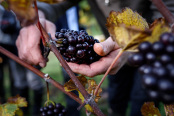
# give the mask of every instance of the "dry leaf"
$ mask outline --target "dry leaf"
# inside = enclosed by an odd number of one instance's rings
[[[174,116],[174,105],[172,104],[170,105],[165,105],[166,116]]]
[[[69,81],[64,84],[64,87],[65,91],[70,92],[68,91],[78,90],[78,89],[72,80],[71,78]],[[83,76],[77,76],[78,79],[85,88],[86,82],[87,84],[87,79]]]
[[[37,20],[37,15],[35,10],[32,6],[33,4],[33,0],[7,0],[8,6],[9,4],[9,9],[11,9],[16,15],[18,19],[21,23],[22,26],[27,26],[31,24],[34,24]]]
[[[138,45],[144,41],[154,42],[158,40],[159,37],[162,33],[171,31],[169,26],[165,23],[164,19],[159,19],[154,21],[154,22],[151,26],[151,28],[149,28],[148,24],[137,12],[133,12],[131,9],[127,8],[120,12],[122,13],[112,11],[107,19],[107,23],[106,25],[111,36],[114,41],[116,41],[119,46],[125,51],[127,51],[136,52],[137,50]]]
[[[45,2],[50,4],[59,3],[64,1],[66,0],[39,0],[37,1]]]
[[[142,115],[145,116],[161,116],[160,112],[159,112],[158,108],[155,107],[154,102],[145,102],[142,107],[141,110]]]
[[[94,93],[98,85],[96,84],[95,80],[91,79],[92,80],[88,80],[88,85],[87,92],[92,95],[94,95]],[[94,101],[95,99],[96,104],[101,97],[100,94],[102,92],[102,88],[99,88],[97,95],[96,94]]]
[[[7,102],[11,104],[15,104],[19,106],[17,107],[27,107],[27,102],[25,98],[21,97],[18,95],[17,96],[8,98],[8,101]]]

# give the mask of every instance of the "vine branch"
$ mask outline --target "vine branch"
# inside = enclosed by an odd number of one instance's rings
[[[20,64],[26,68],[30,70],[39,76],[43,79],[47,79],[45,77],[46,74],[37,69],[23,61],[23,60],[20,59],[16,56],[7,50],[5,49],[1,46],[0,47],[0,53],[4,54],[5,55],[15,61]],[[73,93],[71,92],[67,92],[65,91],[63,86],[59,83],[55,81],[55,80],[50,77],[48,77],[50,78],[46,81],[50,83],[60,90],[64,93],[66,94],[80,104],[82,104],[81,100]]]
[[[163,2],[162,0],[151,0],[153,4],[157,7],[158,11],[162,14],[169,24],[171,24],[172,32],[174,32],[174,16],[169,10]]]

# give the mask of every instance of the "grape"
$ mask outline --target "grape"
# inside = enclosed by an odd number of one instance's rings
[[[43,116],[60,116],[58,115],[62,116],[65,116],[67,111],[64,107],[64,105],[63,107],[60,103],[56,103],[53,105],[54,104],[49,104],[48,106],[40,108],[40,115]],[[47,110],[44,110],[45,109]]]
[[[160,95],[158,91],[154,90],[148,90],[147,93],[151,98],[153,100],[159,100],[160,99]]]
[[[144,59],[143,54],[139,53],[135,53],[135,54],[129,57],[129,61],[132,62],[130,63],[136,66],[142,65],[144,61]]]
[[[156,89],[157,87],[157,80],[154,76],[150,75],[143,75],[142,80],[143,85],[147,88]]]
[[[155,54],[160,54],[164,51],[164,47],[163,43],[160,42],[156,42],[152,44],[152,49]]]
[[[160,36],[160,41],[164,43],[166,45],[170,44],[168,43],[173,43],[173,37],[171,33],[165,33]]]
[[[93,45],[96,43],[100,43],[99,42],[98,40],[93,38],[93,36],[89,36],[87,32],[85,30],[75,31],[71,30],[61,29],[60,32],[56,32],[55,36],[57,39],[55,40],[57,44],[61,44],[59,45],[61,46],[57,47],[59,51],[64,58],[67,62],[71,62],[81,64],[89,64],[94,62],[100,59],[100,56],[95,53],[93,49]]]
[[[156,58],[155,54],[151,52],[147,53],[145,57],[146,57],[146,61],[150,63],[154,62]]]
[[[128,60],[129,63],[135,66],[139,66],[139,72],[141,73],[142,77],[142,83],[147,92],[148,96],[154,100],[158,100],[163,102],[164,103],[170,104],[174,102],[174,93],[173,95],[174,89],[174,59],[173,61],[174,55],[174,36],[170,33],[166,32],[168,33],[164,33],[160,36],[159,40],[151,44],[152,43],[146,42],[142,42],[138,47],[139,52],[136,53],[131,56]],[[143,58],[144,55],[144,60]]]
[[[75,45],[76,43],[76,38],[73,36],[69,36],[68,39],[68,43],[72,45]]]
[[[174,85],[173,87],[174,83],[169,80],[165,79],[162,79],[158,81],[158,87],[160,91],[167,93],[172,93],[174,90]]]
[[[138,47],[139,51],[143,52],[141,53],[146,53],[150,51],[151,49],[151,43],[147,42],[145,42],[141,43]]]

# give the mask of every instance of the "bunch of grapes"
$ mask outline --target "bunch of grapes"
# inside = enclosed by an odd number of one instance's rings
[[[59,103],[55,103],[54,105],[52,104],[47,105],[49,106],[42,107],[40,108],[40,112],[41,116],[65,116],[67,111],[64,106]]]
[[[55,37],[57,38],[56,42],[60,45],[60,44],[63,46],[59,46],[58,49],[61,54],[65,59],[67,62],[71,62],[81,64],[89,64],[94,62],[98,60],[99,60],[100,56],[95,53],[93,49],[94,42],[95,43],[99,43],[99,41],[98,40],[93,38],[93,36],[89,36],[87,32],[84,30],[78,31],[63,29],[61,29],[60,32],[56,32]]]
[[[162,102],[167,104],[169,103],[173,103],[174,101],[174,54],[174,36],[170,33],[164,33],[160,36],[159,41],[153,43],[145,42],[142,43],[138,46],[139,52],[138,52],[134,54],[128,59],[129,63],[135,66],[139,66],[139,70],[142,75],[142,79],[143,87],[145,87],[146,90],[148,95],[154,100],[162,101]]]

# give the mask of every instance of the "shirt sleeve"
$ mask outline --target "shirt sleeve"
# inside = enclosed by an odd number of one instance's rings
[[[38,8],[39,9],[43,11],[47,19],[53,22],[55,22],[60,16],[66,12],[66,10],[79,3],[81,0],[66,0],[66,1],[56,4],[49,4],[42,2],[37,2]]]

